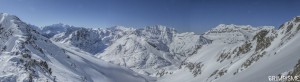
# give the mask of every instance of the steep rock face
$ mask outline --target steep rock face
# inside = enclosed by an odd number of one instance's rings
[[[277,74],[280,76],[283,75],[289,76],[296,77],[300,75],[300,60],[298,60],[298,62],[291,71],[290,71],[286,73],[286,72],[281,74]],[[285,81],[288,82],[297,82],[297,80],[292,80],[294,81]]]
[[[298,16],[294,18],[290,21],[286,22],[279,27],[279,32],[278,30],[279,35],[283,35],[281,38],[282,42],[281,40],[280,45],[283,45],[284,44],[296,35],[296,33],[298,33],[300,29],[300,21],[299,23],[300,17]]]
[[[58,46],[54,44],[47,38],[43,36],[29,25],[21,21],[18,17],[4,13],[0,13],[0,21],[1,31],[0,38],[1,36],[0,43],[1,50],[0,57],[0,82],[44,82],[48,81],[53,82],[90,82],[94,81],[117,82],[123,81],[138,82],[148,82],[150,78],[145,77],[137,74],[125,68],[120,67],[106,63],[93,57],[87,53],[82,52],[74,50],[68,50],[72,47],[62,47],[62,45]]]

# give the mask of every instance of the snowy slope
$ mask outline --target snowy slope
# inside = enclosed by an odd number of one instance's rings
[[[134,70],[139,70],[139,71],[138,72],[148,75],[150,75],[154,73],[155,72],[156,74],[156,70],[155,69],[164,67],[172,65],[176,63],[177,63],[178,60],[172,60],[173,58],[174,57],[170,54],[166,52],[158,50],[150,45],[146,40],[145,38],[136,36],[137,35],[130,35],[122,37],[113,44],[105,50],[106,51],[100,54],[102,55],[98,55],[100,58],[106,61],[108,61],[112,63],[121,65],[126,67],[131,68]],[[142,69],[144,70],[140,70],[138,69]]]
[[[82,64],[83,67],[75,68],[82,70],[79,75],[90,76],[89,80],[98,79],[93,77],[93,71],[87,71],[85,67],[92,67],[92,70],[99,70],[92,64],[101,64],[98,66],[103,66],[103,61],[122,66],[120,69],[129,71],[125,68],[128,68],[140,74],[156,77],[158,82],[254,82],[268,82],[268,76],[286,75],[293,74],[300,75],[299,70],[299,62],[300,56],[298,55],[300,46],[297,42],[299,41],[300,35],[298,32],[300,29],[300,17],[298,16],[285,23],[278,29],[276,29],[272,26],[267,26],[253,27],[249,25],[229,25],[221,24],[201,35],[194,34],[193,32],[177,33],[175,29],[160,25],[152,26],[148,26],[144,28],[140,28],[136,29],[119,26],[108,28],[89,29],[89,28],[70,29],[56,34],[51,39],[58,47],[64,49],[67,58],[74,58],[73,62],[81,63],[80,58],[91,60],[91,62]],[[19,38],[11,37],[4,39],[3,44],[7,45],[18,41]],[[146,79],[154,81],[154,79],[138,75],[138,79]],[[14,45],[5,46],[5,50],[12,50]],[[100,69],[101,73],[105,73],[101,76],[108,74],[102,71],[107,69]],[[130,71],[129,75],[134,76],[136,75]],[[72,64],[70,66],[77,67],[77,65]],[[91,63],[92,66],[86,65]],[[9,35],[9,33],[5,33],[5,35]]]
[[[207,45],[202,47],[196,54],[188,58],[183,63],[181,69],[176,71],[171,75],[167,75],[163,77],[158,79],[158,82],[167,82],[165,81],[174,82],[212,82],[210,81],[219,82],[269,82],[268,76],[276,76],[280,74],[288,72],[293,69],[297,62],[300,58],[298,50],[300,47],[297,42],[299,41],[300,35],[298,32],[300,27],[299,24],[299,17],[296,17],[290,21],[285,23],[281,26],[279,30],[276,30],[272,27],[261,27],[255,28],[251,27],[247,27],[248,30],[243,29],[244,26],[240,27],[236,25],[220,25],[203,35],[208,38],[213,40],[212,44]]]
[[[195,34],[191,32],[183,33],[177,33],[174,28],[169,28],[165,26],[159,25],[149,26],[143,28],[136,29],[119,26],[108,28],[91,29],[83,28],[76,30],[72,32],[66,32],[55,35],[51,40],[56,42],[65,44],[71,46],[73,46],[90,53],[103,60],[112,63],[127,67],[133,70],[142,74],[153,76],[161,76],[158,72],[165,71],[171,71],[176,69],[185,58],[189,56],[194,54],[203,45],[208,44],[212,41],[205,38],[200,35]]]
[[[82,51],[72,47],[64,46],[58,43],[53,44],[49,39],[43,36],[38,32],[25,23],[21,21],[18,17],[4,13],[0,13],[0,27],[1,31],[0,38],[1,36],[0,43],[1,50],[0,61],[0,82],[44,82],[48,81],[53,82],[119,82],[123,81],[130,82],[144,82],[155,81],[155,79],[146,76],[142,76],[126,68],[121,67],[107,63],[94,57],[88,53]]]
[[[159,25],[154,26],[150,26],[142,29],[138,29],[133,33],[123,37],[117,40],[102,53],[96,54],[97,57],[106,61],[123,66],[130,68],[133,70],[142,74],[158,77],[163,76],[166,72],[170,73],[174,70],[179,69],[177,68],[180,64],[180,62],[190,55],[191,55],[205,44],[207,44],[211,41],[192,33],[177,33],[174,29]],[[175,45],[180,44],[182,45]]]

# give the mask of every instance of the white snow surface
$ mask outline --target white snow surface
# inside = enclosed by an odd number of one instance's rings
[[[155,81],[155,78],[144,76],[134,72],[130,69],[107,63],[97,58],[90,54],[79,49],[62,44],[53,42],[43,36],[38,32],[32,29],[30,26],[23,22],[16,16],[3,13],[0,14],[1,20],[0,25],[1,31],[0,38],[1,36],[0,43],[1,52],[0,55],[0,82],[64,82],[150,82]]]
[[[268,76],[276,76],[280,74],[285,73],[293,69],[300,57],[298,53],[300,53],[299,49],[300,47],[298,43],[300,40],[299,27],[299,17],[297,23],[295,18],[285,23],[281,26],[279,30],[275,30],[274,27],[258,27],[254,28],[250,26],[244,26],[240,27],[239,25],[226,25],[222,24],[215,28],[205,33],[204,36],[205,37],[213,40],[212,44],[207,45],[202,47],[197,53],[186,59],[186,61],[191,62],[200,62],[204,65],[201,69],[202,73],[194,77],[190,70],[186,68],[177,70],[173,74],[164,76],[160,78],[158,78],[158,82],[269,82]],[[254,37],[262,31],[266,31],[265,39],[268,37],[273,37],[274,39],[270,41],[270,45],[264,49],[260,50],[255,50],[258,46],[258,38]],[[234,49],[241,47],[245,42],[251,43],[252,47],[248,52],[237,55]],[[217,60],[225,53],[229,53],[230,58],[226,57],[224,61]],[[248,63],[249,65],[249,61],[253,61],[247,68],[242,64]],[[247,30],[243,29],[247,27]],[[224,72],[219,72],[222,70]]]
[[[194,34],[193,32],[177,33],[175,29],[160,25],[146,27],[137,29],[122,27],[122,26],[104,29],[91,29],[84,32],[79,32],[82,34],[89,33],[88,36],[97,36],[98,42],[104,44],[94,55],[95,56],[105,61],[132,69],[132,70],[141,74],[156,77],[158,82],[225,82],[263,82],[268,81],[268,76],[274,76],[292,70],[300,57],[297,50],[300,46],[296,43],[300,37],[298,32],[300,28],[299,23],[299,17],[297,17],[285,23],[277,30],[272,26],[263,26],[255,27],[248,25],[237,25],[231,24],[229,25],[221,24],[205,33],[201,35]],[[82,42],[82,40],[75,41],[69,38],[79,38],[75,31],[72,33],[61,33],[52,38],[53,41],[74,46],[74,42],[77,44],[83,43],[87,44],[94,39],[92,38],[85,38]],[[90,47],[77,47],[80,49],[92,49],[96,47],[88,46]],[[94,44],[99,44],[96,42],[91,42]],[[95,33],[97,34],[91,34],[90,32]]]
[[[21,21],[18,17],[4,13],[0,13],[0,48],[1,52],[0,57],[0,82],[28,82],[32,81],[37,82],[55,81],[60,82],[156,82],[249,82],[268,82],[268,76],[276,76],[280,74],[285,74],[293,69],[297,62],[300,58],[299,53],[300,44],[298,44],[300,37],[299,31],[300,29],[300,16],[296,17],[285,23],[277,29],[271,26],[265,26],[255,27],[248,25],[229,25],[221,24],[205,33],[203,35],[199,35],[192,32],[177,33],[175,29],[160,25],[152,26],[148,26],[144,28],[129,28],[121,26],[117,26],[109,28],[71,28],[60,31],[45,31],[41,33],[31,26]],[[51,33],[55,32],[51,39],[42,36],[43,33]]]

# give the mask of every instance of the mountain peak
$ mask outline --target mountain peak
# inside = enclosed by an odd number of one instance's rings
[[[170,28],[166,26],[162,25],[156,25],[152,26],[146,26],[146,28],[150,28],[161,29],[173,29],[175,28]]]
[[[242,25],[228,24],[220,24],[214,28],[212,29],[215,30],[220,30],[231,29],[235,29],[242,28],[243,29],[248,28],[252,28],[252,26],[250,25]]]
[[[293,21],[296,22],[300,22],[300,16],[297,16],[293,18]]]
[[[0,18],[1,16],[0,20],[1,18],[0,23],[1,23],[6,20],[15,20],[20,21],[20,20],[17,16],[6,13],[0,13]]]
[[[50,28],[48,27],[55,28],[62,28],[73,27],[71,26],[66,24],[60,23],[56,23],[58,24],[54,24],[47,26],[41,27],[44,28]]]
[[[276,27],[272,26],[260,26],[254,27],[250,25],[239,25],[231,24],[227,25],[225,24],[221,24],[219,25],[214,28],[212,28],[209,32],[211,31],[216,32],[216,31],[221,32],[229,32],[241,30],[250,31],[252,31],[260,29],[273,29]]]
[[[1,16],[4,17],[9,16],[11,14],[5,13],[0,13]]]
[[[136,30],[134,28],[130,28],[129,26],[129,28],[124,26],[114,26],[106,29],[112,30],[116,30],[129,31]]]
[[[292,18],[290,21],[286,22],[279,27],[279,28],[282,34],[283,33],[287,33],[291,32],[295,33],[299,31],[300,27],[300,16],[295,16],[297,17]]]
[[[173,28],[168,27],[166,26],[160,25],[156,25],[154,26],[146,26],[146,28],[144,28],[144,30],[154,32],[160,31],[161,32],[167,32],[174,33],[177,31]]]
[[[17,16],[6,13],[0,13],[0,29],[1,27],[3,33],[4,30],[2,29],[6,29],[7,31],[10,30],[9,33],[13,33],[14,31],[14,34],[18,34],[17,33],[21,34],[25,33],[26,34],[28,30],[29,25],[28,25],[19,19]]]
[[[66,29],[73,28],[79,28],[77,27],[71,26],[66,24],[60,23],[56,24],[53,24],[48,26],[42,27],[41,31],[42,31],[44,36],[49,38],[55,35],[56,34],[60,33],[65,32],[68,30]]]

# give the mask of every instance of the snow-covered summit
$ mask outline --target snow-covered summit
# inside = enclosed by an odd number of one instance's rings
[[[212,29],[213,30],[228,30],[241,29],[245,29],[249,30],[247,29],[251,30],[249,29],[255,29],[251,27],[253,26],[249,25],[242,25],[228,24],[230,25],[224,24],[219,24],[219,25]]]
[[[61,32],[66,32],[68,28],[69,29],[77,29],[80,27],[76,27],[68,25],[61,23],[57,23],[59,24],[54,24],[47,26],[41,28],[41,31],[45,37],[51,38],[52,37],[56,34],[63,33]]]
[[[221,24],[217,26],[206,32],[205,32],[203,36],[209,39],[214,40],[218,42],[222,42],[231,44],[232,43],[242,42],[248,40],[252,39],[253,35],[259,30],[266,29],[270,30],[275,29],[273,26],[262,26],[254,27],[250,25],[237,25],[231,24],[229,25]]]
[[[1,24],[4,20],[4,19],[9,20],[20,20],[17,16],[6,13],[0,13],[1,18],[1,22],[0,20]]]
[[[149,35],[156,36],[162,36],[167,39],[172,39],[173,34],[177,33],[175,32],[177,31],[173,28],[168,27],[160,25],[156,25],[154,26],[147,26],[144,28],[138,29],[137,32],[138,33],[141,35],[145,35],[145,36]]]
[[[239,25],[231,24],[227,25],[225,24],[221,24],[219,25],[214,28],[213,28],[207,32],[205,33],[215,33],[213,32],[217,33],[232,32],[238,32],[239,30],[250,31],[255,31],[259,29],[273,29],[276,27],[272,26],[262,26],[254,27],[250,25]]]
[[[118,31],[134,31],[136,29],[134,28],[128,28],[124,26],[112,26],[114,27],[106,28],[107,30]]]
[[[174,33],[177,31],[173,28],[172,28],[166,26],[160,25],[157,25],[153,26],[146,26],[144,29],[144,30],[152,32],[169,32]]]
[[[147,82],[151,81],[148,77],[140,75],[126,68],[121,67],[107,63],[92,56],[88,53],[76,50],[76,48],[65,46],[62,44],[52,42],[47,38],[43,36],[33,28],[23,22],[17,17],[13,15],[5,14],[0,14],[1,19],[0,26],[0,62],[0,82],[95,82],[99,81],[108,82],[118,82],[122,81],[135,82]]]

